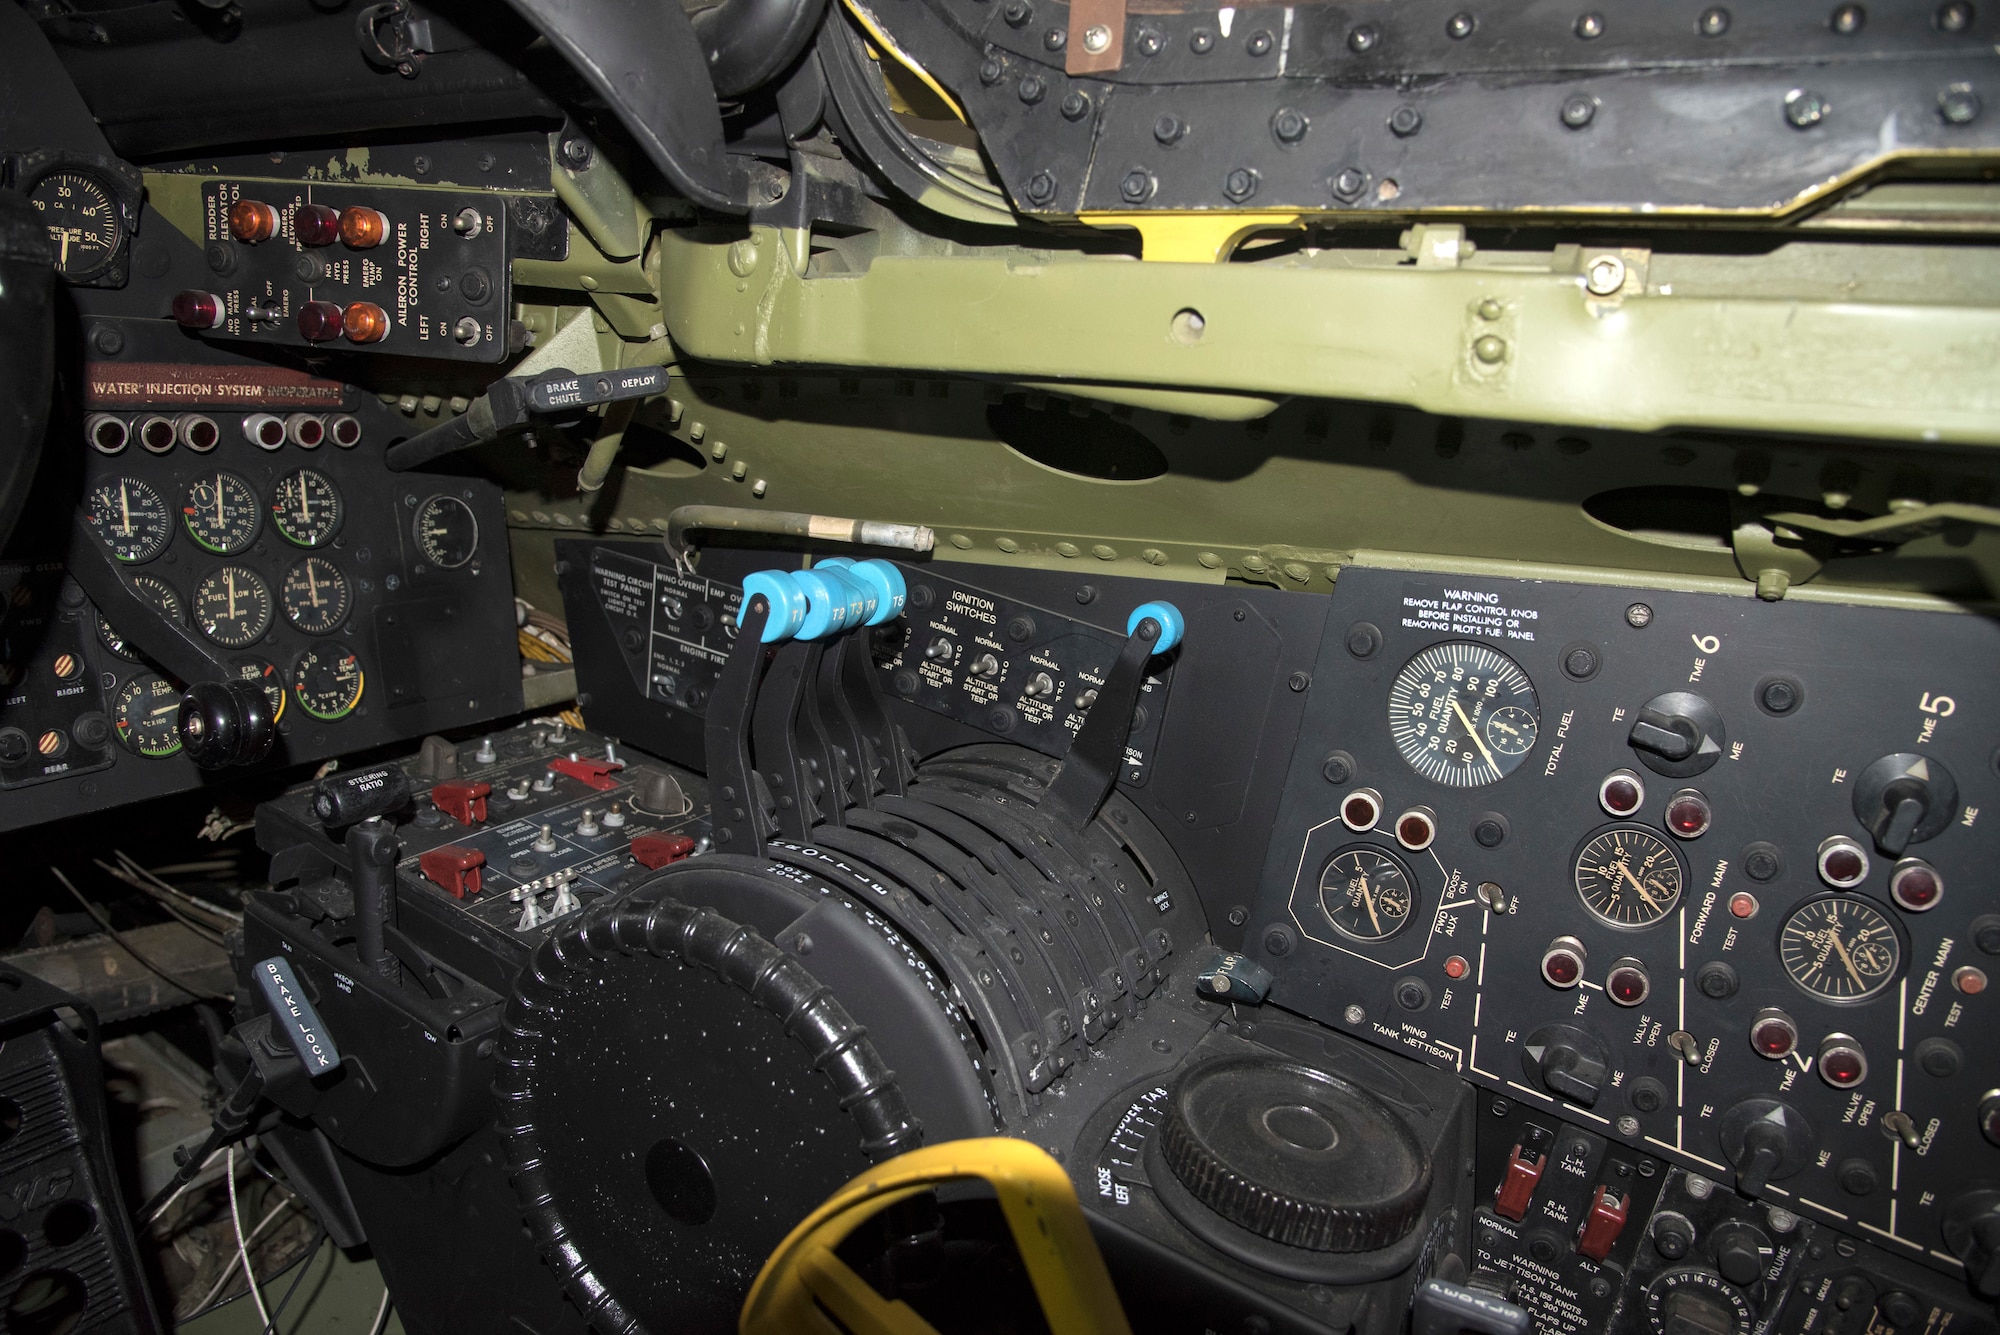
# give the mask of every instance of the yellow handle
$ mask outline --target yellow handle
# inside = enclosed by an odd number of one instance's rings
[[[896,1157],[850,1181],[797,1226],[766,1262],[745,1302],[739,1325],[740,1335],[844,1335],[938,1335],[934,1328],[904,1302],[886,1300],[834,1254],[841,1242],[867,1219],[898,1201],[947,1181],[977,1178],[988,1182],[994,1189],[1052,1335],[1129,1335],[1130,1329],[1067,1174],[1049,1154],[1023,1141],[997,1137],[946,1142]]]

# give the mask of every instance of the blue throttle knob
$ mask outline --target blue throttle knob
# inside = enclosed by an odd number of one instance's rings
[[[861,625],[874,609],[874,596],[870,590],[843,570],[818,567],[796,573],[793,577],[807,597],[808,609],[798,631],[799,639],[818,640]]]
[[[781,570],[767,570],[754,573],[746,578],[743,585],[743,606],[747,608],[753,598],[762,594],[770,608],[761,638],[762,643],[774,643],[790,639],[799,632],[808,612],[808,599],[793,573]]]
[[[866,616],[863,625],[874,626],[884,624],[902,614],[907,600],[907,586],[901,570],[892,562],[880,559],[857,561],[844,557],[835,557],[817,562],[813,568],[821,570],[832,568],[861,583],[873,594],[875,601],[872,612]]]
[[[1136,634],[1142,621],[1148,618],[1155,620],[1162,630],[1152,648],[1152,654],[1159,655],[1168,652],[1180,642],[1185,632],[1184,616],[1173,604],[1162,601],[1152,601],[1135,608],[1128,619],[1127,635]]]

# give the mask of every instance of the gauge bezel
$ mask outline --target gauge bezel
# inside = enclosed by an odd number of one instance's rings
[[[336,722],[349,716],[359,707],[366,690],[365,670],[358,656],[351,647],[334,640],[317,640],[310,644],[294,658],[288,685],[304,712],[314,719],[323,722]],[[328,652],[353,658],[356,665],[356,683],[354,693],[344,706],[334,713],[323,713],[315,708],[303,688],[302,675],[307,660]]]
[[[68,283],[84,283],[103,276],[118,265],[127,247],[131,233],[120,185],[95,168],[73,162],[58,162],[37,174],[27,186],[25,193],[32,208],[37,204],[36,195],[58,177],[71,176],[85,181],[102,196],[107,209],[112,236],[101,258],[84,267],[64,269],[59,260],[54,267],[56,274]],[[37,207],[37,221],[42,211]]]
[[[1597,923],[1621,932],[1643,932],[1657,927],[1671,918],[1678,907],[1685,902],[1689,887],[1689,868],[1677,845],[1665,833],[1648,825],[1630,821],[1620,821],[1596,827],[1574,845],[1569,864],[1571,889],[1577,894],[1579,902]],[[1679,883],[1672,902],[1655,917],[1643,922],[1626,922],[1610,917],[1592,903],[1582,884],[1584,854],[1597,842],[1619,834],[1629,834],[1652,842],[1667,853],[1675,869]]]
[[[1843,1007],[1866,1004],[1881,999],[1906,973],[1910,964],[1910,944],[1908,935],[1895,909],[1871,896],[1849,892],[1822,892],[1803,899],[1787,910],[1773,937],[1773,949],[1783,974],[1799,993],[1824,1004]],[[1787,934],[1802,915],[1817,906],[1830,903],[1848,909],[1864,909],[1875,914],[1888,928],[1896,949],[1896,959],[1879,984],[1863,994],[1842,997],[1830,995],[1801,980],[1787,960],[1785,946]]]
[[[419,553],[429,565],[440,570],[456,570],[465,567],[476,557],[481,536],[477,514],[467,500],[445,493],[438,493],[424,499],[418,506],[412,521],[412,534]],[[445,562],[436,556],[423,532],[425,517],[440,505],[453,505],[463,511],[466,519],[472,526],[472,541],[464,557],[454,562]]]
[[[151,562],[164,553],[172,541],[174,530],[174,517],[165,499],[156,487],[142,479],[121,474],[102,479],[92,486],[84,501],[84,517],[93,534],[121,565],[140,566]],[[141,490],[156,503],[161,522],[157,539],[140,548],[135,548],[136,555],[125,556],[106,533],[106,525],[101,525],[94,511],[94,504],[99,493],[120,486]],[[125,504],[130,505],[131,497],[128,489]]]
[[[318,468],[302,467],[282,475],[272,487],[270,507],[273,527],[292,546],[305,551],[316,551],[327,547],[342,529],[345,520],[346,501],[334,479]],[[306,475],[318,477],[332,497],[332,523],[325,528],[323,536],[314,542],[303,541],[292,532],[281,508],[283,492],[287,484]]]
[[[1446,788],[1469,789],[1496,784],[1521,769],[1540,742],[1541,713],[1539,693],[1528,671],[1503,649],[1483,641],[1453,638],[1435,641],[1414,652],[1394,674],[1387,694],[1386,711],[1392,743],[1406,764],[1422,778]],[[1478,693],[1483,697],[1470,760],[1445,762],[1440,751],[1433,751],[1413,720],[1421,718],[1429,725],[1427,712],[1411,715],[1408,704],[1422,693],[1424,674],[1436,672],[1432,659],[1452,666],[1463,677],[1468,660],[1477,656],[1479,672],[1471,675],[1504,683],[1504,690]],[[1496,751],[1481,739],[1488,720],[1510,706],[1525,711],[1533,722],[1536,735],[1519,751]],[[1438,739],[1450,734],[1445,722],[1436,721]]]
[[[262,528],[262,502],[254,486],[241,475],[226,469],[204,470],[190,477],[183,488],[182,522],[191,540],[206,553],[219,556],[235,556],[246,550],[254,543]],[[220,546],[211,545],[197,526],[196,517],[204,509],[193,498],[195,488],[213,479],[221,490],[227,491],[232,486],[239,486],[248,500],[247,511],[250,517],[247,531],[230,545]]]
[[[258,572],[242,565],[225,565],[212,570],[199,581],[190,600],[190,608],[195,624],[209,640],[226,648],[240,650],[249,648],[267,635],[276,620],[276,600],[268,584]],[[255,632],[240,640],[223,639],[204,618],[202,608],[204,593],[213,582],[223,578],[231,572],[247,580],[261,602],[261,613]]]
[[[301,632],[310,635],[327,635],[338,629],[352,613],[354,600],[352,582],[345,572],[329,558],[315,554],[304,557],[287,568],[277,590],[280,606],[287,623]],[[294,575],[313,562],[320,562],[333,572],[335,579],[329,582],[341,590],[341,599],[337,614],[327,622],[304,623],[294,612],[291,588]]]
[[[131,577],[129,582],[135,593],[157,614],[168,617],[177,624],[184,626],[188,624],[187,601],[174,586],[158,575],[150,574],[136,574]],[[153,585],[165,594],[169,601],[169,606],[161,606],[154,598],[140,591],[142,586]]]
[[[151,692],[155,683],[165,686],[170,694],[174,690],[172,682],[155,672],[141,671],[122,681],[114,695],[112,712],[113,732],[119,743],[128,753],[147,759],[166,759],[178,754],[182,749],[177,720],[169,725],[174,743],[170,748],[162,750],[147,750],[134,743],[118,726],[125,721],[125,711],[133,694],[141,687]]]
[[[1348,940],[1364,946],[1381,945],[1396,938],[1417,919],[1422,908],[1422,886],[1413,869],[1405,859],[1387,847],[1372,842],[1360,841],[1341,845],[1324,858],[1314,882],[1314,893],[1323,915],[1334,930]],[[1356,855],[1379,858],[1399,874],[1408,890],[1408,904],[1396,925],[1380,935],[1373,935],[1344,925],[1338,913],[1328,906],[1326,880],[1329,873],[1341,859]],[[1344,903],[1341,910],[1352,912],[1354,905]]]

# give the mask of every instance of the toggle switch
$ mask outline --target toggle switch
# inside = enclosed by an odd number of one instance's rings
[[[1629,1196],[1608,1185],[1598,1185],[1579,1234],[1576,1251],[1592,1260],[1603,1261],[1609,1254],[1627,1221]]]

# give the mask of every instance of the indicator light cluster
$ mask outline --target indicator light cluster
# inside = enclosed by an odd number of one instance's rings
[[[1434,811],[1427,806],[1414,806],[1397,816],[1389,828],[1398,844],[1407,851],[1420,852],[1429,848],[1437,837],[1437,819]],[[1339,809],[1340,819],[1347,828],[1357,833],[1364,833],[1375,829],[1381,824],[1385,809],[1383,795],[1371,788],[1358,788],[1350,792],[1342,799]]]
[[[360,204],[337,210],[324,204],[301,203],[292,208],[290,218],[292,235],[301,246],[316,248],[330,245],[337,241],[356,251],[380,246],[389,234],[388,218],[379,210]],[[239,242],[255,244],[272,239],[283,229],[280,211],[266,202],[247,198],[237,200],[226,214],[230,235]]]

